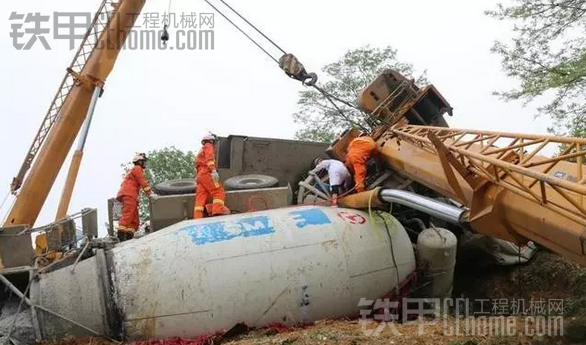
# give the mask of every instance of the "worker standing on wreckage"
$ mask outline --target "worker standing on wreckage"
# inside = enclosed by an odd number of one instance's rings
[[[215,161],[215,146],[217,139],[215,135],[210,133],[202,138],[201,142],[202,146],[196,158],[196,193],[193,219],[203,218],[209,197],[213,198],[211,207],[207,207],[208,214],[213,216],[229,214],[230,210],[224,205],[225,197],[225,192],[220,180]]]
[[[152,190],[145,176],[144,171],[146,164],[147,158],[145,153],[137,153],[134,157],[132,161],[134,165],[132,169],[127,173],[122,183],[116,198],[122,203],[122,215],[117,230],[117,234],[120,241],[132,239],[139,226],[140,221],[138,208],[139,204],[139,198],[140,188],[147,196],[152,197],[156,195]]]
[[[340,194],[343,194],[351,188],[352,180],[350,173],[342,161],[334,159],[327,159],[323,160],[320,160],[314,169],[309,173],[314,175],[323,170],[327,170],[329,179],[330,190],[332,197],[332,204],[337,206],[337,199]]]
[[[361,134],[360,136],[352,140],[348,146],[346,157],[346,165],[354,175],[355,187],[355,191],[358,193],[365,191],[365,183],[367,171],[367,164],[370,158],[378,156],[379,152],[376,142],[369,136],[365,134]]]

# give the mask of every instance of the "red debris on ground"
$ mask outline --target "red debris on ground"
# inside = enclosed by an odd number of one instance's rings
[[[224,332],[218,332],[216,333],[203,335],[195,338],[180,338],[158,339],[137,342],[131,343],[134,345],[212,345],[216,345],[233,337],[251,331],[270,331],[274,334],[286,333],[296,329],[304,328],[311,325],[297,325],[293,327],[288,326],[281,323],[272,323],[263,327],[255,328],[250,328],[243,324],[239,324],[233,328]]]
[[[156,339],[138,342],[134,342],[133,345],[211,345],[215,343],[215,340],[222,336],[219,334],[209,334],[190,339],[180,338]]]

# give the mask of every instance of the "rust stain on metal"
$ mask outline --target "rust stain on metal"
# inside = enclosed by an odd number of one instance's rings
[[[329,240],[321,243],[321,244],[327,252],[338,249],[339,245],[337,240]]]
[[[155,338],[156,332],[156,327],[157,317],[156,319],[157,311],[157,307],[158,303],[156,301],[149,312],[149,318],[145,320],[143,327],[143,334],[147,337],[145,338],[151,339]]]

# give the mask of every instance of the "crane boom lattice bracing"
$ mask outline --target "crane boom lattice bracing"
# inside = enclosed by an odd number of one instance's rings
[[[75,55],[55,95],[27,154],[18,173],[14,178],[11,184],[11,192],[14,193],[20,188],[30,167],[53,125],[58,118],[61,110],[65,101],[70,94],[74,84],[76,83],[76,76],[81,73],[95,48],[103,31],[107,28],[114,12],[113,10],[108,10],[108,0],[104,0],[98,9],[84,37],[82,42]]]
[[[385,157],[390,165],[428,187],[465,205],[470,208],[470,222],[479,232],[519,243],[532,240],[570,257],[579,262],[586,263],[585,239],[586,225],[586,209],[584,202],[586,191],[583,162],[586,151],[586,139],[578,138],[537,135],[410,125],[396,125],[386,131],[380,140]]]
[[[453,129],[419,126],[407,126],[393,129],[392,133],[404,140],[408,140],[431,152],[435,152],[434,144],[428,138],[429,133],[433,133],[447,148],[461,164],[477,175],[536,202],[562,213],[586,226],[586,210],[584,206],[584,197],[586,193],[585,179],[583,175],[583,158],[586,153],[586,139],[484,131]],[[573,174],[564,170],[555,175],[550,174],[556,166],[571,159],[575,159],[580,163],[573,166]],[[563,147],[562,153],[552,158],[545,158],[539,154],[554,145]],[[548,199],[548,190],[547,186],[562,197],[569,204],[558,204],[552,199]]]

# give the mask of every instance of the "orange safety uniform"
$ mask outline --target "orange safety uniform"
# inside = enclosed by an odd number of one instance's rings
[[[224,205],[225,193],[223,186],[212,178],[212,171],[216,169],[214,146],[210,143],[205,143],[200,150],[196,158],[196,182],[197,186],[193,219],[203,218],[205,205],[210,197],[212,198],[212,216],[226,213]]]
[[[347,151],[345,164],[354,175],[355,187],[356,192],[362,192],[365,190],[366,170],[366,165],[369,159],[374,155],[378,155],[378,150],[376,142],[370,137],[366,136],[358,137],[352,140],[348,146]]]
[[[122,183],[116,198],[123,204],[122,209],[122,215],[120,221],[119,219],[118,231],[135,233],[139,226],[138,198],[141,188],[150,197],[152,190],[145,176],[143,169],[140,165],[135,165],[125,177]]]

